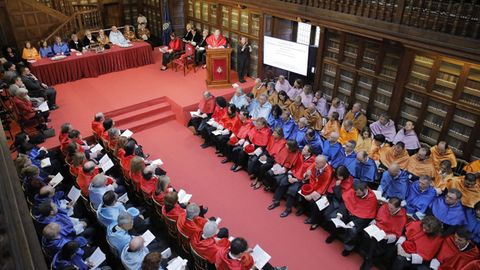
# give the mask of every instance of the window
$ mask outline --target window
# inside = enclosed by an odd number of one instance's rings
[[[306,45],[310,45],[311,25],[306,23],[298,22],[297,39],[297,43],[305,44]]]

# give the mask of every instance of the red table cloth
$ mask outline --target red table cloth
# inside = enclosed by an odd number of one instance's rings
[[[54,61],[48,58],[44,58],[30,65],[31,71],[39,80],[48,85],[53,85],[77,80],[89,77],[96,77],[100,75],[154,63],[152,51],[150,44],[143,42],[134,42],[132,47],[124,48],[114,46],[110,49],[100,53],[90,52],[86,52],[79,56],[74,52],[65,59]]]

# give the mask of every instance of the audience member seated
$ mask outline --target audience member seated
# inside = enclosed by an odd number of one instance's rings
[[[144,239],[140,236],[135,236],[130,240],[129,244],[124,247],[120,255],[121,260],[124,267],[128,270],[134,270],[141,269],[144,258],[149,252],[149,250],[144,244]]]
[[[83,166],[83,168],[79,173],[77,177],[76,182],[85,196],[88,196],[89,192],[89,187],[92,180],[95,176],[99,174],[99,169],[93,161],[87,161]]]
[[[45,58],[54,56],[53,50],[51,46],[49,45],[48,44],[46,40],[42,40],[41,42],[40,40],[40,46],[39,53],[41,57],[41,58]]]
[[[164,200],[164,207],[162,207],[162,215],[170,219],[177,221],[181,216],[185,216],[186,215],[185,211],[178,203],[178,197],[177,192],[173,191],[166,193]],[[185,217],[181,218],[184,219]]]
[[[293,101],[288,107],[288,110],[290,111],[292,118],[296,121],[294,122],[298,122],[301,117],[303,117],[305,109],[302,104],[301,101],[301,97],[296,97]]]
[[[367,123],[367,118],[363,112],[362,111],[361,104],[359,103],[355,103],[350,111],[345,115],[345,119],[343,120],[350,120],[353,122],[353,126],[358,130],[362,130],[366,127]]]
[[[242,88],[241,87],[237,87],[235,93],[230,101],[230,104],[233,104],[239,110],[240,110],[247,106],[247,103],[246,96],[244,93]]]
[[[102,135],[104,131],[103,122],[105,119],[105,117],[103,113],[101,112],[99,112],[95,114],[94,119],[91,124],[92,131],[100,138]]]
[[[385,136],[381,134],[376,134],[378,135],[374,135],[373,140],[372,146],[368,152],[369,157],[373,159],[378,166],[380,163],[380,150],[387,145],[385,142]]]
[[[257,103],[251,108],[250,115],[252,119],[252,120],[256,120],[260,118],[268,119],[269,116],[272,108],[272,105],[268,102],[268,98],[266,94],[262,94],[257,98],[258,103]]]
[[[478,246],[480,246],[480,201],[478,201],[474,206],[473,208],[466,208],[465,211],[466,219],[467,223],[466,227],[472,234],[472,239],[474,243]]]
[[[310,145],[312,149],[310,150],[316,155],[320,154],[324,151],[322,149],[323,145],[323,141],[321,137],[314,129],[310,128],[309,128],[305,134],[304,138],[300,144],[301,149],[302,148],[306,145]]]
[[[61,233],[65,236],[69,236],[73,237],[82,233],[87,226],[87,223],[84,221],[80,221],[78,218],[70,217],[62,209],[58,209],[54,202],[51,200],[46,200],[38,206],[38,210],[39,214],[36,218],[36,222],[42,231],[44,227],[53,222],[57,223],[61,225]]]
[[[199,216],[201,212],[200,207],[194,203],[190,203],[186,208],[186,215],[180,215],[177,220],[177,227],[180,233],[181,233],[187,237],[191,238],[196,234],[202,231],[204,226],[207,221],[205,218]]]
[[[321,135],[326,138],[328,138],[332,132],[336,132],[339,133],[340,131],[341,125],[339,119],[338,121],[339,116],[338,112],[334,112],[327,118],[329,119],[328,121],[323,128],[321,132]]]
[[[463,207],[461,203],[461,199],[462,195],[458,189],[450,188],[446,194],[436,197],[431,203],[429,209],[426,213],[430,213],[443,223],[444,230],[451,229],[452,226],[462,226],[466,224],[466,219]]]
[[[303,87],[303,91],[298,95],[302,98],[302,104],[304,107],[308,109],[312,104],[314,108],[314,111],[316,111],[316,107],[314,103],[313,104],[314,95],[313,90],[311,85],[307,84]],[[320,118],[321,120],[321,117]]]
[[[275,86],[275,90],[278,92],[284,91],[286,93],[289,91],[292,86],[290,84],[288,80],[287,81],[284,75],[280,75],[277,80]]]
[[[329,116],[334,112],[337,112],[339,115],[338,119],[341,121],[343,120],[346,112],[346,109],[344,103],[338,98],[336,97],[332,99],[332,103],[328,113],[328,117]]]
[[[480,201],[480,185],[478,182],[479,179],[475,175],[471,173],[467,173],[464,177],[456,177],[451,181],[447,182],[446,186],[449,190],[453,188],[458,190],[462,193],[461,201],[464,207],[473,208],[476,202]]]
[[[347,256],[352,252],[355,247],[355,240],[376,216],[377,208],[377,200],[372,190],[370,190],[365,182],[357,181],[353,183],[353,189],[347,190],[342,196],[343,201],[336,214],[336,217],[352,228],[345,229],[345,234],[343,239],[344,249],[342,252],[342,256]],[[330,235],[326,240],[326,243],[330,244],[338,237],[337,234],[340,229],[333,228]]]
[[[429,262],[434,258],[441,246],[443,239],[441,236],[442,227],[441,222],[432,216],[427,216],[421,221],[414,221],[407,224],[406,227],[405,235],[399,238],[397,242],[396,258],[391,267],[392,270],[414,269],[428,269]]]
[[[8,92],[11,96],[15,97],[17,93],[20,88],[26,89],[26,88],[20,76],[15,75],[12,80],[12,84],[9,85]],[[33,99],[32,100],[32,96],[29,95],[32,102],[38,104],[43,102],[44,100],[43,98]]]
[[[18,113],[19,113],[20,121],[29,121],[35,119],[35,118],[41,121],[41,123],[49,122],[50,120],[48,119],[49,115],[49,111],[43,112],[39,109],[33,105],[28,94],[28,90],[24,88],[18,88],[16,95],[13,100],[17,109]],[[45,124],[42,129],[46,128]]]
[[[340,165],[341,164],[348,168],[354,166],[353,164],[356,162],[357,153],[354,150],[356,146],[356,142],[352,140],[351,141],[347,141],[344,147],[344,151],[342,152],[343,156],[342,155],[343,161],[340,162]]]
[[[25,47],[23,48],[22,55],[22,59],[25,61],[35,61],[40,59],[40,56],[36,48],[32,46],[30,41],[26,41],[25,43]]]
[[[121,46],[128,44],[128,40],[126,39],[125,38],[123,34],[118,30],[116,26],[112,26],[109,34],[109,38],[110,42],[114,45]]]
[[[340,136],[338,142],[342,144],[343,145],[350,140],[357,141],[359,135],[359,131],[355,128],[352,121],[350,120],[345,119],[342,124],[339,134]],[[368,151],[370,150],[369,148]]]
[[[463,267],[467,265],[470,262],[480,257],[480,252],[478,248],[470,241],[471,233],[463,228],[460,228],[455,231],[455,233],[446,237],[441,246],[437,254],[430,264],[430,268],[435,270],[439,268],[444,269],[464,269]]]
[[[402,169],[406,169],[408,164],[409,157],[408,153],[405,148],[405,144],[402,142],[397,142],[396,144],[391,147],[387,145],[379,150],[380,160],[379,158],[380,163],[379,167],[385,169],[389,167],[392,163],[397,163]]]
[[[60,108],[56,104],[56,91],[54,88],[43,83],[39,80],[33,75],[28,67],[23,67],[19,69],[22,81],[29,92],[29,96],[36,97],[40,97],[44,98],[48,102],[49,110],[54,110]]]
[[[128,41],[136,41],[138,40],[136,36],[134,31],[131,30],[129,25],[125,25],[123,34],[124,38]]]
[[[298,122],[296,126],[294,126],[294,129],[290,137],[291,137],[291,139],[296,141],[300,147],[305,138],[305,135],[308,130],[308,122],[306,118],[304,117],[302,117],[298,119]]]
[[[55,41],[53,47],[53,53],[56,55],[70,55],[70,50],[67,44],[63,42],[60,36],[56,36],[55,39]]]
[[[424,175],[420,176],[418,180],[409,184],[409,188],[407,193],[406,206],[407,214],[415,219],[419,219],[424,216],[429,206],[432,201],[436,196],[436,192],[435,188],[431,185],[432,179],[428,176]]]
[[[45,179],[40,178],[40,171],[38,167],[31,165],[24,167],[21,171],[21,175],[23,179],[22,187],[23,187],[26,196],[31,200],[33,200],[35,195],[40,191],[40,189],[48,183],[48,179],[44,180]]]
[[[303,117],[305,117],[308,123],[308,125],[316,131],[321,131],[323,127],[323,120],[321,116],[316,109],[315,105],[312,103],[308,106],[306,106]]]
[[[173,188],[170,183],[170,179],[167,175],[163,175],[158,177],[157,185],[152,195],[155,202],[157,202],[160,206],[164,206],[165,202],[165,197],[168,193],[173,191]]]
[[[393,142],[393,144],[397,144],[399,142],[403,142],[407,151],[408,151],[409,155],[413,155],[420,147],[420,144],[416,133],[414,129],[415,127],[413,122],[409,121],[408,120],[405,124],[404,128],[400,129],[395,136]]]
[[[166,49],[164,49],[162,59],[162,63],[161,70],[164,71],[167,69],[167,65],[177,57],[178,56],[182,49],[182,42],[180,38],[176,37],[175,33],[171,31],[170,36],[170,41]]]
[[[328,161],[332,166],[334,169],[338,167],[342,163],[344,155],[344,150],[342,146],[338,141],[340,135],[336,132],[332,132],[328,138],[324,141],[322,149],[323,149],[323,155],[327,156]]]
[[[269,83],[271,82],[262,81],[260,78],[256,78],[255,81],[255,86],[253,87],[251,92],[254,96],[256,98],[261,94],[266,93],[270,100],[270,94],[274,94],[273,93],[277,94],[275,90],[274,89],[275,84],[273,82]],[[270,88],[269,86],[270,83]]]
[[[443,192],[446,188],[451,186],[452,181],[456,180],[458,178],[463,178],[454,176],[452,169],[450,160],[442,160],[444,161],[440,162],[440,167],[438,172],[437,173],[433,182],[433,186],[434,186],[437,192],[437,194],[442,194]],[[460,183],[464,180],[460,179]],[[458,187],[455,188],[459,189]]]
[[[118,214],[116,222],[112,222],[107,228],[107,240],[110,246],[115,250],[116,256],[120,256],[125,246],[129,244],[133,237],[129,232],[129,231],[133,229],[133,218],[128,212],[122,212]]]
[[[87,48],[87,49],[91,47],[93,45],[97,44],[97,40],[96,37],[93,36],[90,30],[86,30],[85,33],[84,38],[83,36],[82,43],[83,47]]]
[[[300,94],[303,93],[303,89],[304,85],[303,81],[300,79],[296,79],[294,82],[293,86],[286,90],[287,96],[288,96],[290,100],[296,100],[297,96],[300,96]],[[300,97],[300,104],[302,104],[302,98]]]
[[[375,162],[370,158],[368,156],[367,152],[363,151],[358,152],[356,157],[356,161],[351,163],[350,166],[347,166],[350,172],[354,179],[369,182],[367,183],[373,184],[378,179],[376,178],[377,172],[377,168]]]
[[[3,57],[9,62],[14,63],[12,64],[17,64],[22,61],[20,57],[14,49],[14,48],[10,46],[6,46],[3,52]]]
[[[320,90],[315,92],[314,97],[312,101],[315,105],[317,110],[323,118],[328,118],[329,116],[328,114],[329,106],[325,97],[324,92],[323,94]]]
[[[383,204],[379,209],[375,218],[370,224],[376,226],[381,230],[385,232],[386,236],[382,240],[378,241],[374,238],[364,234],[362,240],[366,239],[366,245],[364,245],[364,260],[360,268],[362,270],[369,270],[372,268],[374,260],[377,258],[387,255],[388,251],[395,249],[395,242],[401,237],[407,222],[406,212],[404,208],[401,207],[401,199],[394,197],[389,199],[388,203]]]
[[[85,252],[81,249],[79,244],[75,241],[70,241],[63,245],[63,246],[59,252],[53,257],[52,264],[52,270],[74,269],[85,270],[91,269],[93,263],[86,261],[82,258],[82,254]]]
[[[355,150],[356,152],[365,151],[368,153],[372,147],[373,141],[373,139],[369,128],[367,127],[363,129],[359,135],[356,141],[356,146]]]
[[[204,91],[203,94],[202,98],[199,103],[199,106],[197,111],[199,115],[200,116],[192,116],[187,125],[187,126],[192,132],[195,136],[198,132],[199,128],[201,124],[205,125],[208,120],[212,115],[215,109],[216,103],[216,98],[208,91]]]
[[[43,250],[49,258],[53,258],[53,256],[59,252],[65,244],[71,241],[74,241],[78,243],[80,247],[84,248],[88,245],[88,240],[81,236],[75,237],[70,236],[72,235],[65,235],[60,224],[53,222],[45,226],[42,233],[41,245]]]
[[[49,200],[54,203],[57,207],[57,208],[61,208],[61,199],[63,199],[64,195],[65,195],[63,191],[56,191],[54,190],[56,189],[49,185],[45,185],[39,189],[39,191],[34,197],[31,210],[33,215],[39,215],[38,207],[45,201]],[[67,205],[67,208],[71,208],[71,205]]]
[[[387,171],[383,172],[378,189],[382,194],[382,196],[388,199],[394,197],[398,198],[402,201],[407,198],[408,187],[409,181],[408,177],[408,173],[400,168],[400,166],[396,163],[391,163]]]
[[[196,52],[195,53],[195,64],[196,66],[201,65],[205,65],[206,46],[207,47],[208,46],[207,39],[208,38],[210,34],[208,29],[204,29],[202,32],[202,36],[200,40],[195,47]]]
[[[70,41],[69,40],[68,45],[71,51],[76,52],[82,52],[84,47],[82,42],[79,40],[77,35],[72,33]]]
[[[476,175],[478,178],[480,175],[480,160],[475,160],[465,166],[463,169],[466,173],[472,173]]]
[[[8,62],[10,61],[3,63],[4,74],[2,80],[4,82],[8,85],[14,83],[14,79],[20,74],[17,73],[16,66],[13,62]]]
[[[440,163],[444,160],[449,160],[451,163],[452,169],[455,169],[457,166],[457,161],[454,153],[450,147],[449,146],[447,142],[443,141],[439,141],[436,145],[431,147],[430,149],[431,153],[431,157],[436,171],[440,170]]]
[[[145,24],[140,24],[139,26],[138,24],[137,35],[141,40],[142,40],[150,44],[153,50],[156,44],[156,42],[148,29],[147,29]]]
[[[204,226],[202,231],[192,236],[190,243],[193,250],[208,261],[209,265],[209,269],[215,269],[214,264],[216,260],[216,255],[220,249],[225,247],[229,247],[230,243],[227,238],[218,238],[216,237],[219,232],[218,226],[215,221],[208,221]]]
[[[390,119],[388,115],[384,114],[382,114],[376,122],[374,122],[369,126],[373,136],[374,135],[380,134],[384,135],[387,142],[393,142],[396,134],[395,124],[393,120]]]
[[[121,193],[124,189],[117,185],[115,181],[111,178],[106,176],[102,173],[95,176],[92,180],[89,186],[89,198],[90,202],[94,208],[94,209],[98,209],[103,200],[103,195],[108,191],[114,191],[118,194],[122,194]]]
[[[150,252],[145,256],[143,261],[141,265],[141,269],[144,270],[164,270],[167,269],[162,266],[163,262],[163,259],[160,253],[158,252]]]
[[[140,190],[150,198],[153,194],[156,189],[158,180],[158,178],[155,174],[155,167],[157,167],[153,165],[149,165],[144,168],[142,172],[142,178],[140,184]]]
[[[421,175],[426,175],[433,179],[436,175],[436,171],[430,156],[430,149],[426,147],[421,147],[417,153],[409,157],[406,169],[411,175],[410,179],[414,180]]]
[[[110,44],[111,44],[108,36],[105,35],[104,30],[100,29],[102,30],[99,30],[98,35],[96,39],[97,40],[96,43],[102,48],[106,49],[110,49]]]

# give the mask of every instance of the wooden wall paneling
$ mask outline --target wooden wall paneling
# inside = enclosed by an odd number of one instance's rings
[[[317,49],[316,63],[315,70],[314,84],[313,85],[314,89],[320,89],[323,70],[323,59],[324,51],[326,48],[326,33],[325,28],[321,27],[320,28],[320,34],[319,45]]]
[[[258,50],[258,58],[257,63],[256,63],[258,68],[257,71],[257,75],[259,78],[263,78],[265,74],[264,69],[263,62],[263,58],[264,38],[264,33],[265,25],[264,27],[265,19],[262,18],[264,18],[265,14],[261,14],[259,32],[259,36],[258,45],[259,43]]]
[[[175,32],[180,35],[183,34],[186,25],[184,11],[185,13],[185,1],[183,0],[169,0],[170,14],[170,15],[172,22],[172,27]],[[163,16],[162,14],[162,18],[163,20]]]
[[[13,35],[12,27],[9,16],[7,16],[7,9],[6,5],[5,0],[0,0],[0,14],[4,14],[4,16],[0,16],[0,46],[3,47],[7,45],[8,44],[12,45],[15,44],[14,33]]]
[[[389,109],[389,113],[391,118],[396,122],[394,123],[399,123],[400,118],[400,114],[402,102],[399,102],[404,98],[406,90],[405,86],[407,83],[413,61],[415,55],[413,49],[405,49],[403,55],[398,71],[395,86],[391,98]]]

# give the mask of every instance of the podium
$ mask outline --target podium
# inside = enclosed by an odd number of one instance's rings
[[[230,72],[231,62],[231,56],[232,48],[218,48],[216,49],[207,49],[206,52],[207,76],[206,82],[208,87],[215,88],[231,86]]]

